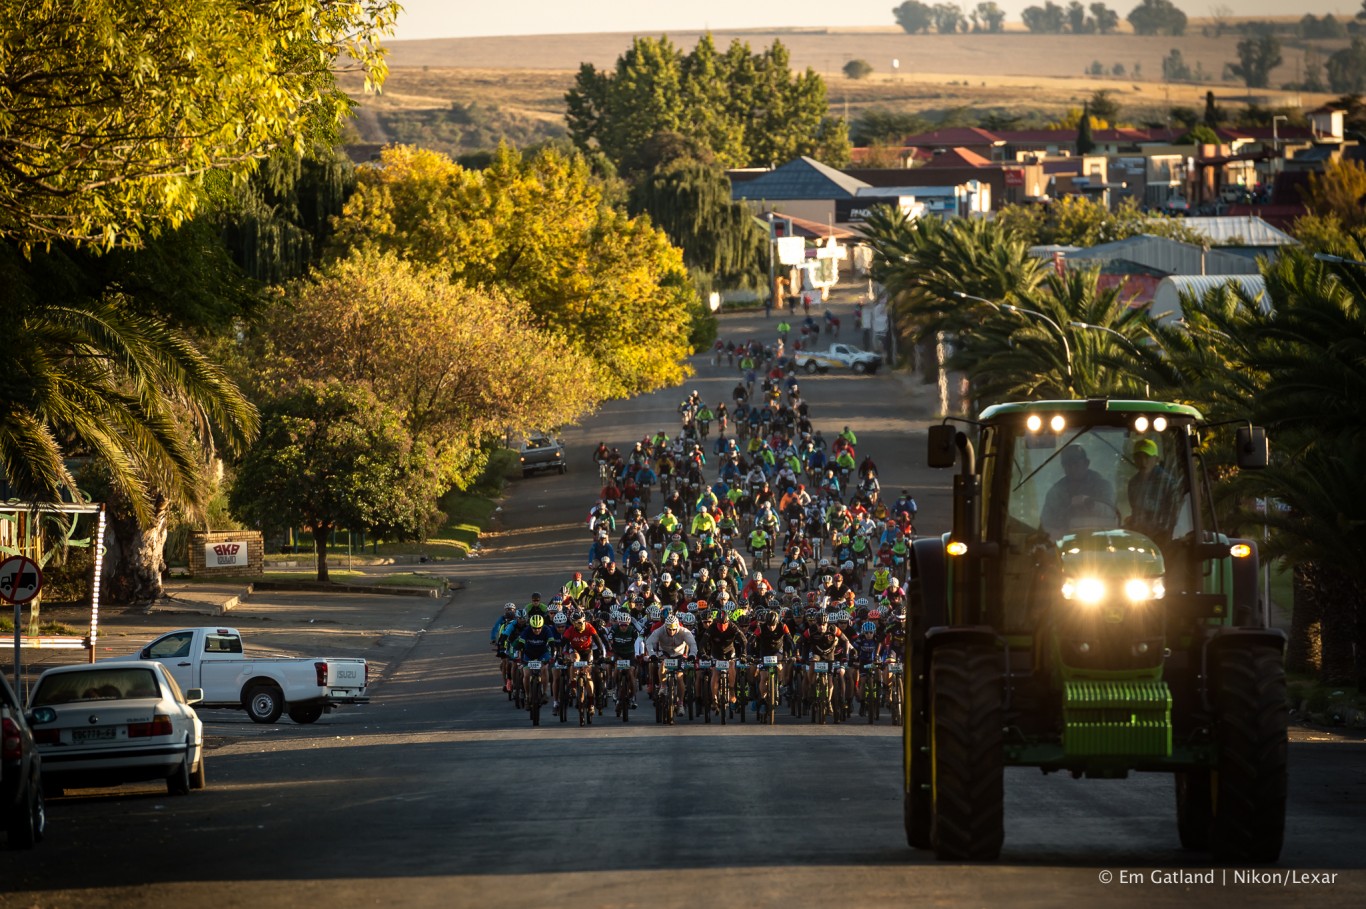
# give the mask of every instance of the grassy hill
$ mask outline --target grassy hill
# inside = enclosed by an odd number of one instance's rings
[[[869,107],[955,119],[991,111],[1045,119],[1077,106],[1098,87],[1113,90],[1125,121],[1162,120],[1171,106],[1203,109],[1205,92],[1212,89],[1223,107],[1253,102],[1264,106],[1313,108],[1331,96],[1273,90],[1248,90],[1239,84],[1219,81],[1226,63],[1236,61],[1238,34],[1204,35],[1197,26],[1182,37],[1036,35],[1019,31],[996,35],[907,35],[894,27],[859,29],[786,29],[714,32],[714,40],[723,47],[736,37],[757,49],[780,39],[790,50],[794,68],[811,67],[826,77],[832,111],[854,120]],[[629,46],[631,34],[522,36],[393,42],[390,48],[391,75],[381,96],[361,96],[359,80],[343,82],[362,104],[356,131],[364,142],[415,142],[458,154],[488,149],[501,138],[519,146],[563,135],[564,98],[581,61],[606,69]],[[1285,42],[1282,65],[1271,74],[1273,86],[1300,80],[1306,53],[1327,56],[1344,42]],[[1179,48],[1186,64],[1211,76],[1209,82],[1161,83],[1162,59]],[[848,80],[840,71],[850,59],[866,59],[875,69],[868,79]],[[685,51],[695,45],[700,32],[678,32],[668,37]],[[1119,63],[1124,75],[1100,78],[1085,75],[1095,60],[1109,73]]]

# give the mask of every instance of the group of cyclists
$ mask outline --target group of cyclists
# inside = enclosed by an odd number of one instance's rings
[[[817,721],[848,719],[856,701],[869,722],[901,719],[900,669],[904,656],[905,577],[917,505],[906,489],[890,504],[882,498],[875,460],[857,455],[857,435],[847,425],[829,442],[811,425],[809,409],[782,358],[770,357],[756,391],[744,376],[732,392],[732,403],[710,408],[695,390],[678,406],[679,427],[673,435],[663,430],[636,442],[626,451],[600,443],[592,454],[603,487],[585,522],[591,538],[585,564],[550,599],[506,604],[491,628],[491,645],[500,660],[507,697],[539,726],[542,706],[566,722],[572,708],[584,726],[609,709],[626,722],[646,691],[660,723],[673,723],[678,716],[774,722],[780,706]],[[713,422],[719,431],[707,444]]]

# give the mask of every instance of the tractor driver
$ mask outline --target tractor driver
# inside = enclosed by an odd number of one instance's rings
[[[1114,487],[1089,465],[1089,457],[1083,446],[1072,444],[1061,450],[1060,459],[1065,475],[1047,492],[1041,518],[1041,528],[1056,541],[1067,533],[1082,529],[1113,526],[1118,520],[1114,505]]]

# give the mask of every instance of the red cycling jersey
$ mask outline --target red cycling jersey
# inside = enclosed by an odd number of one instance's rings
[[[594,641],[598,636],[598,630],[590,623],[585,623],[583,630],[576,630],[573,625],[569,625],[560,635],[564,643],[585,657],[593,651]]]

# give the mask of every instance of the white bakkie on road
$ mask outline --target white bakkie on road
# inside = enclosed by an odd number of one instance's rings
[[[198,708],[244,708],[254,722],[267,724],[276,722],[283,712],[298,724],[313,723],[338,704],[367,703],[368,669],[364,658],[262,658],[245,655],[240,633],[234,628],[210,627],[175,630],[159,637],[140,650],[138,657],[157,661],[165,665],[182,689],[201,688],[205,696]]]

